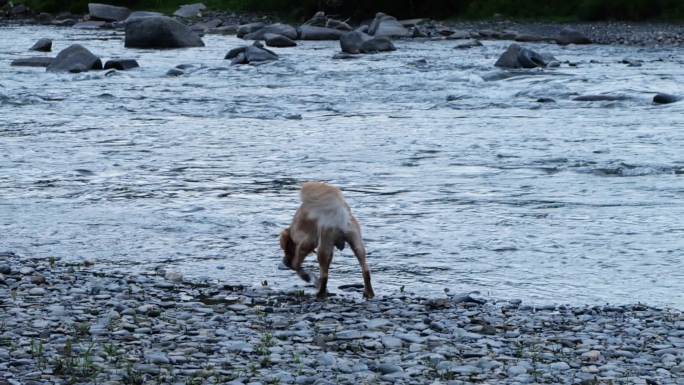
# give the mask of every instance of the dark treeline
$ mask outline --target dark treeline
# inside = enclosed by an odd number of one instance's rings
[[[358,20],[369,18],[376,12],[380,10],[401,18],[430,17],[439,19],[456,18],[489,18],[497,14],[513,18],[533,18],[579,20],[684,20],[684,0],[421,0],[242,0],[205,0],[204,3],[212,9],[278,13],[285,17],[300,18],[308,16],[319,9],[329,13]],[[15,0],[14,3],[25,3],[35,10],[52,12],[67,11],[84,13],[87,8],[88,0]],[[152,9],[168,11],[183,3],[190,3],[199,0],[93,0],[93,1],[125,6],[137,9]]]

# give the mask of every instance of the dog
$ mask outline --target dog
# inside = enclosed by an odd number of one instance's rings
[[[359,263],[362,271],[364,286],[364,297],[369,300],[375,296],[371,284],[370,271],[366,263],[366,253],[359,224],[338,188],[321,182],[308,182],[303,184],[300,193],[301,204],[295,214],[291,225],[280,233],[280,246],[284,253],[283,264],[295,271],[303,280],[310,282],[311,278],[307,272],[302,269],[302,264],[306,256],[310,254],[316,250],[321,275],[316,285],[318,289],[317,298],[322,299],[327,297],[327,285],[329,269],[332,260],[334,248],[344,249],[345,244],[349,244]]]

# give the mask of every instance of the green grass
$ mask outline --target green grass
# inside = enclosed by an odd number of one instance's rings
[[[369,18],[377,11],[382,11],[400,18],[429,17],[440,19],[455,18],[489,18],[496,14],[520,19],[577,20],[684,20],[684,1],[680,0],[297,0],[204,0],[203,3],[213,10],[249,11],[278,14],[282,16],[300,19],[311,15],[317,10],[321,9],[345,18],[350,17],[357,20]],[[171,14],[179,5],[202,0],[92,0],[117,5],[126,6],[136,10],[154,10]],[[34,10],[51,12],[68,11],[79,13],[86,13],[88,0],[15,0],[15,3],[25,3]]]

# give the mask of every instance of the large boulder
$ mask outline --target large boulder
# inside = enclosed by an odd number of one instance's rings
[[[280,23],[273,24],[267,25],[255,31],[242,36],[243,39],[250,40],[263,40],[266,33],[278,34],[286,37],[292,40],[297,39],[298,35],[297,30],[293,27],[289,25]]]
[[[164,49],[194,47],[200,47],[205,45],[200,37],[185,25],[171,18],[163,16],[157,17],[145,17],[133,20],[127,23],[125,29],[125,47],[132,48]]]
[[[199,17],[202,15],[202,11],[206,10],[206,6],[201,3],[196,3],[192,4],[182,5],[179,9],[175,11],[173,15],[179,17],[184,18],[188,18]]]
[[[55,59],[51,57],[46,57],[40,56],[42,57],[32,57],[26,58],[16,59],[11,62],[11,66],[17,66],[38,67],[48,67]]]
[[[351,54],[368,53],[374,53],[386,51],[392,51],[396,49],[391,40],[385,36],[373,37],[363,32],[357,30],[355,31],[349,32],[340,37],[340,45],[343,52]]]
[[[390,39],[386,36],[377,36],[363,42],[360,48],[360,53],[376,53],[381,52],[392,51],[396,50],[395,46]]]
[[[29,49],[31,50],[43,52],[50,52],[52,47],[52,40],[47,38],[41,38]]]
[[[259,42],[255,42],[252,46],[244,46],[233,49],[226,54],[225,59],[231,59],[231,64],[243,64],[260,63],[277,60],[278,59],[278,55],[267,49]]]
[[[412,35],[411,31],[404,27],[395,17],[378,12],[368,28],[368,34],[374,36],[406,37]]]
[[[59,53],[55,59],[47,68],[47,72],[83,72],[91,70],[98,70],[102,69],[102,63],[100,59],[80,44],[75,44],[66,48]]]
[[[269,34],[265,34],[264,39],[267,46],[272,47],[292,47],[298,45],[294,41],[286,37],[281,35],[268,33]]]
[[[546,67],[551,62],[555,60],[551,55],[543,55],[514,43],[510,45],[506,51],[501,55],[495,64],[498,67],[515,69],[518,68],[525,68]]]
[[[131,13],[131,12],[128,8],[109,5],[105,4],[95,3],[89,3],[88,8],[91,19],[109,21],[121,21],[126,19]]]
[[[559,33],[559,35],[556,39],[556,42],[561,45],[576,44],[590,44],[593,42],[588,37],[581,32],[577,30],[568,27],[564,27]]]
[[[361,47],[364,42],[373,38],[366,33],[359,31],[353,31],[345,34],[340,37],[340,42],[341,50],[346,53],[355,54],[361,53]]]
[[[164,15],[158,12],[144,11],[134,11],[124,20],[119,23],[115,24],[118,25],[125,25],[130,22],[144,18],[155,17],[159,17]]]
[[[308,25],[303,25],[299,27],[299,40],[339,40],[341,36],[345,34],[346,32],[342,30],[324,27]]]

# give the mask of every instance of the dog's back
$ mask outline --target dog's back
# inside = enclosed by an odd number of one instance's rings
[[[300,193],[300,197],[302,202],[302,209],[306,211],[308,217],[316,222],[319,228],[330,228],[342,230],[344,232],[348,231],[351,226],[351,215],[350,210],[343,197],[341,192],[338,188],[324,183],[316,182],[308,182],[303,185]]]

